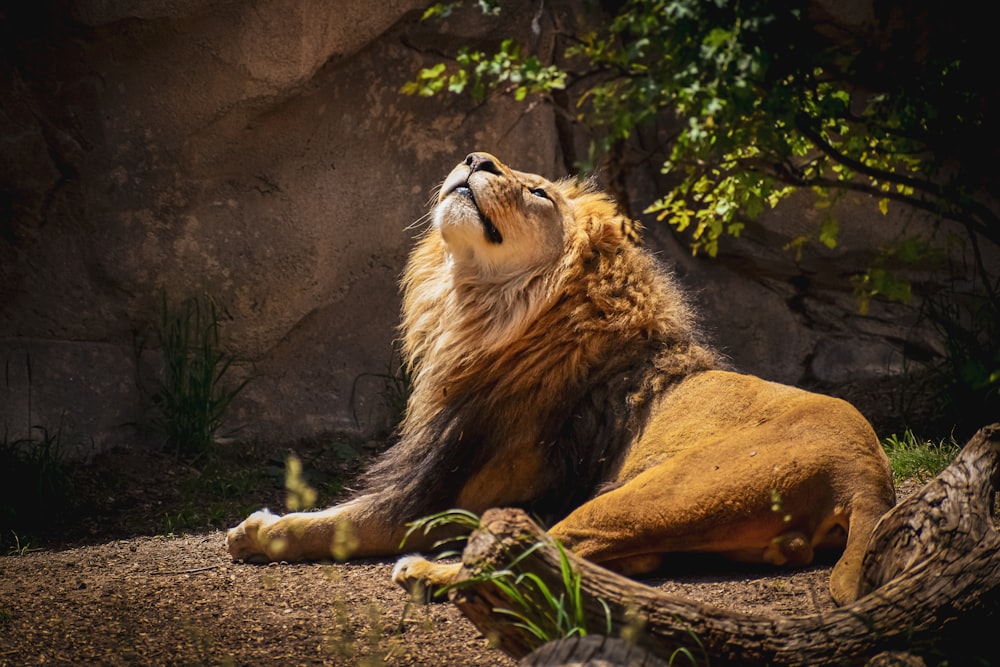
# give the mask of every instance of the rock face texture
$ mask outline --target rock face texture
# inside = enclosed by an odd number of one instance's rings
[[[29,427],[63,428],[64,440],[106,444],[131,440],[143,397],[136,390],[134,338],[157,320],[161,292],[172,301],[207,293],[220,306],[223,346],[239,360],[232,374],[254,376],[230,417],[249,436],[287,440],[333,430],[371,430],[386,426],[379,378],[390,363],[398,308],[397,279],[437,182],[475,146],[517,156],[524,167],[552,173],[558,165],[551,111],[504,102],[479,105],[461,98],[431,101],[399,95],[399,88],[435,56],[422,51],[438,42],[485,36],[494,26],[485,22],[450,27],[420,23],[420,1],[294,0],[259,2],[196,0],[135,3],[110,1],[20,4],[3,15],[4,44],[0,117],[4,148],[0,163],[6,215],[0,225],[0,355],[7,371],[0,411],[10,439],[27,437]]]
[[[370,434],[388,426],[392,418],[384,404],[382,375],[389,369],[399,304],[397,281],[436,185],[472,149],[488,150],[521,169],[557,176],[565,173],[569,144],[581,142],[558,128],[558,114],[547,103],[517,104],[499,96],[482,103],[450,95],[429,100],[401,95],[398,90],[420,70],[466,44],[497,45],[497,34],[531,35],[532,48],[545,55],[556,24],[572,22],[574,3],[508,2],[500,19],[484,19],[473,10],[442,22],[420,22],[424,1],[390,0],[158,0],[15,3],[0,14],[0,358],[5,368],[0,414],[8,441],[60,429],[64,441],[82,450],[134,441],[144,398],[136,388],[136,340],[148,337],[164,293],[172,300],[208,294],[219,307],[223,347],[237,358],[232,380],[253,376],[230,413],[229,427],[243,427],[241,435],[279,442],[336,431]],[[707,323],[736,366],[784,382],[835,388],[867,387],[899,372],[904,361],[901,341],[912,339],[913,309],[883,305],[860,317],[845,276],[862,268],[869,257],[853,249],[849,237],[834,252],[809,251],[800,263],[780,247],[816,219],[808,199],[774,213],[766,232],[755,230],[724,248],[722,261],[695,260],[665,226],[649,222],[651,240],[676,262],[705,310]],[[638,212],[656,196],[655,165],[626,174],[629,207]],[[859,407],[878,419],[893,411],[880,399]],[[940,344],[923,334],[917,337],[929,355],[940,352]],[[871,249],[868,235],[854,248]]]

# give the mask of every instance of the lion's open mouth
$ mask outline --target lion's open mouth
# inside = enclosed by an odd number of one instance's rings
[[[471,188],[467,182],[456,186],[449,194],[454,194],[465,197],[471,201],[477,212],[487,240],[492,243],[499,244],[503,242],[503,237],[491,219],[482,209],[479,205]]]

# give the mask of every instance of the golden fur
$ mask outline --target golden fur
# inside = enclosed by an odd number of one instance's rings
[[[632,575],[652,571],[669,552],[713,552],[743,561],[798,565],[810,563],[817,548],[844,548],[831,578],[831,593],[840,604],[855,598],[861,556],[875,522],[895,501],[889,465],[867,420],[843,401],[723,370],[720,358],[699,338],[690,308],[672,279],[638,243],[638,225],[619,214],[612,200],[589,187],[511,170],[489,154],[473,153],[443,183],[431,226],[413,251],[405,274],[402,331],[405,357],[412,370],[413,386],[399,442],[374,464],[353,500],[323,511],[278,516],[259,511],[228,533],[229,550],[235,559],[286,560],[329,558],[337,546],[357,556],[398,554],[408,521],[454,506],[477,512],[496,506],[520,505],[555,522],[549,532],[583,557]],[[398,564],[395,579],[405,584],[419,578],[446,584],[456,569],[409,557]],[[407,550],[431,548],[433,535],[407,543]]]

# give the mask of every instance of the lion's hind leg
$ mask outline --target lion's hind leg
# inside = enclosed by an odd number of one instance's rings
[[[601,563],[602,566],[624,576],[638,576],[648,574],[655,572],[661,568],[664,560],[664,554],[660,553],[648,553],[607,560]]]
[[[663,556],[670,553],[713,553],[736,561],[796,567],[810,564],[817,549],[844,549],[831,574],[830,591],[836,604],[844,604],[857,598],[862,559],[875,523],[893,505],[887,493],[865,492],[841,499],[831,492],[821,492],[812,479],[804,478],[783,490],[784,511],[774,511],[771,490],[775,483],[764,476],[737,480],[705,471],[696,486],[689,476],[677,475],[668,463],[660,466],[582,505],[549,531],[552,536],[583,558],[627,575],[640,575],[657,571]]]
[[[549,530],[552,535],[579,556],[626,575],[648,574],[657,570],[664,555],[674,553],[713,553],[732,560],[750,563],[799,566],[812,562],[816,546],[816,530],[835,507],[829,495],[805,491],[809,484],[800,482],[782,489],[788,511],[775,511],[772,488],[780,483],[766,474],[735,475],[721,467],[668,459],[622,485],[594,498],[575,510]]]
[[[588,501],[550,529],[550,534],[579,556],[620,573],[631,576],[651,573],[660,568],[664,555],[672,553],[714,553],[747,562],[767,562],[768,549],[779,552],[788,550],[785,545],[773,545],[771,540],[788,530],[779,516],[770,511],[770,503],[766,494],[755,494],[761,498],[748,498],[724,492],[724,484],[719,487],[724,493],[709,495],[679,491],[683,485],[661,475],[644,481],[642,476],[624,485]]]
[[[873,495],[859,495],[852,499],[848,524],[846,545],[842,554],[835,565],[830,580],[830,591],[836,603],[841,606],[856,599],[859,595],[862,562],[871,536],[878,520],[894,506],[886,499]]]
[[[810,564],[814,558],[814,551],[812,542],[809,536],[798,530],[789,530],[782,533],[773,538],[764,550],[763,560],[768,563],[780,566],[798,567]]]

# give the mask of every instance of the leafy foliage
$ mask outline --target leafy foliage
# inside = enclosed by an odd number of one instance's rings
[[[403,92],[427,95],[470,92],[478,100],[493,90],[521,97],[571,90],[577,106],[565,110],[596,132],[587,168],[652,123],[671,132],[660,152],[662,172],[674,186],[646,210],[685,234],[693,251],[715,256],[725,235],[739,236],[747,224],[798,190],[811,190],[824,213],[813,238],[828,248],[836,247],[841,226],[830,205],[840,193],[865,194],[883,215],[899,204],[958,222],[966,230],[976,295],[986,303],[938,324],[980,318],[975,312],[1000,313],[1000,275],[988,270],[981,243],[1000,244],[1000,219],[984,202],[991,185],[984,161],[995,160],[1000,131],[986,48],[992,38],[974,8],[903,1],[873,4],[873,17],[864,25],[852,26],[817,18],[815,3],[801,0],[626,0],[605,5],[618,9],[608,21],[594,21],[599,28],[568,37],[561,68],[544,64],[507,39],[493,55],[463,49],[453,62],[426,69]],[[880,250],[868,271],[852,279],[863,312],[875,297],[909,303],[914,291],[899,269],[934,266],[943,250],[901,233],[897,244]],[[1000,373],[996,343],[979,328],[970,335],[976,349],[964,349],[956,368],[974,357],[979,391],[974,400],[997,407]],[[800,253],[807,237],[790,242],[788,248]],[[947,331],[958,335],[968,348],[969,334]],[[947,307],[925,312],[932,319]]]
[[[561,590],[550,588],[541,577],[531,571],[522,571],[519,564],[542,544],[539,543],[521,553],[507,568],[481,573],[470,581],[488,581],[498,588],[513,605],[509,608],[495,608],[495,613],[510,617],[513,625],[526,631],[538,640],[539,645],[556,639],[586,635],[588,631],[580,573],[573,568],[564,548],[557,543],[560,555]],[[604,607],[605,615],[604,627],[596,629],[606,635],[612,635],[611,611],[606,602],[599,600]]]
[[[399,548],[405,547],[407,541],[413,534],[421,532],[426,536],[432,532],[451,527],[458,527],[466,532],[470,532],[478,528],[480,523],[479,516],[472,512],[461,509],[449,509],[422,518],[408,524],[408,529]],[[434,545],[435,549],[455,541],[457,539],[449,536]],[[441,555],[455,555],[452,550]]]
[[[530,93],[558,90],[587,75],[580,97],[578,119],[603,130],[595,145],[599,155],[633,134],[638,127],[667,113],[676,117],[679,124],[662,171],[678,176],[679,185],[650,208],[682,230],[694,224],[693,249],[715,254],[722,233],[740,233],[742,219],[753,219],[797,188],[850,189],[873,195],[881,212],[896,200],[954,218],[997,240],[996,218],[969,197],[982,178],[965,170],[939,185],[945,161],[954,151],[943,151],[947,136],[969,138],[992,130],[984,113],[976,62],[962,49],[969,40],[935,40],[920,60],[911,55],[903,77],[870,75],[893,64],[897,75],[910,42],[868,43],[865,35],[826,36],[810,18],[806,0],[627,0],[605,29],[585,33],[565,51],[569,62],[586,64],[581,76],[523,55],[512,39],[504,40],[495,55],[463,48],[452,67],[442,63],[423,71],[403,91],[410,94],[463,93],[468,87],[478,100],[490,89],[502,89],[520,99]],[[837,233],[829,225],[819,233],[824,244],[834,245]],[[920,15],[929,25],[950,9],[940,8]],[[457,4],[429,9],[427,16],[450,14]],[[491,14],[499,10],[499,3],[489,3]]]
[[[431,68],[422,69],[415,80],[404,85],[402,92],[428,97],[443,91],[459,94],[467,91],[476,101],[482,101],[486,96],[488,90],[502,86],[511,88],[513,96],[519,101],[524,100],[529,93],[547,92],[565,87],[566,74],[554,65],[543,66],[538,56],[523,56],[519,45],[508,38],[502,42],[498,51],[491,56],[479,51],[462,48],[456,58],[459,68],[449,73],[445,64],[440,63]]]

